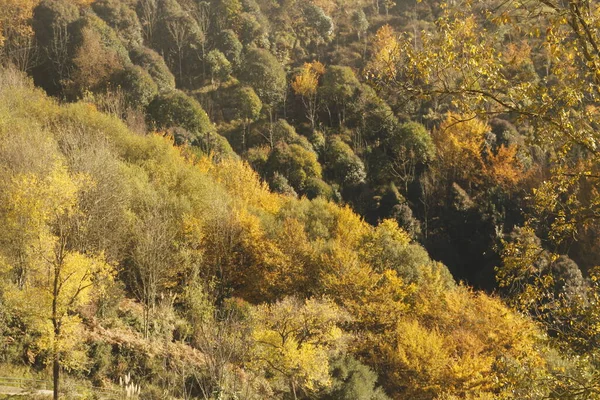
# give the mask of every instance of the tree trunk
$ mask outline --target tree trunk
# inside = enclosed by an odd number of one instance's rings
[[[53,363],[53,398],[54,400],[58,400],[59,398],[59,379],[60,369],[59,356],[56,350],[55,351]]]

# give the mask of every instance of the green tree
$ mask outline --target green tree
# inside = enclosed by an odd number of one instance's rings
[[[220,32],[216,41],[217,49],[220,50],[231,64],[236,67],[240,64],[241,54],[243,47],[234,31],[230,29],[227,29]]]
[[[142,46],[143,42],[143,33],[141,24],[134,10],[126,3],[115,0],[100,0],[92,3],[92,8],[97,15],[116,31],[119,36],[126,44],[128,49]]]
[[[251,87],[240,87],[235,90],[233,95],[236,106],[236,118],[242,121],[242,150],[245,151],[247,146],[247,140],[246,140],[248,129],[248,125],[259,118],[262,107],[262,102]]]
[[[163,94],[176,90],[175,78],[170,71],[163,58],[157,52],[145,47],[136,47],[130,51],[130,57],[132,62],[147,71],[157,85],[160,93]]]
[[[389,159],[389,167],[391,175],[400,180],[404,184],[405,192],[408,192],[408,185],[415,179],[417,168],[431,162],[435,156],[435,146],[431,137],[423,125],[413,122],[409,122],[399,126],[390,138],[384,143]]]
[[[285,71],[277,59],[268,51],[264,49],[252,49],[245,55],[240,73],[240,80],[244,83],[252,87],[261,100],[270,117],[270,121],[273,122],[273,115],[274,109],[284,98],[286,88],[287,84]],[[275,144],[271,142],[271,147]]]
[[[353,151],[351,147],[347,144],[338,136],[333,136],[328,139],[324,153],[325,163],[325,173],[326,177],[333,180],[343,186],[348,186],[357,185],[364,182],[366,178],[366,173],[364,165],[359,157]]]
[[[163,130],[172,127],[181,127],[193,134],[196,139],[215,131],[213,126],[206,113],[197,101],[180,91],[176,91],[168,94],[162,94],[158,96],[149,104],[147,109],[149,121],[152,127],[157,130]]]
[[[361,40],[361,36],[365,35],[369,27],[369,23],[363,10],[361,9],[356,11],[352,15],[352,22],[357,33],[358,39]]]
[[[321,167],[318,162],[316,153],[305,148],[297,144],[288,144],[280,142],[272,150],[267,161],[266,168],[268,174],[272,175],[277,171],[285,177],[298,193],[305,193],[310,178],[321,178]]]
[[[374,371],[351,356],[347,355],[331,363],[331,369],[332,383],[331,388],[327,390],[325,395],[321,397],[324,400],[385,400],[389,398],[381,388],[377,387],[378,376]]]
[[[37,5],[33,11],[32,26],[34,30],[36,40],[41,50],[41,63],[32,73],[42,87],[52,94],[61,90],[65,80],[69,79],[72,68],[70,60],[73,43],[72,33],[69,28],[71,24],[79,18],[79,10],[73,2],[58,0],[44,0]]]
[[[209,69],[211,76],[211,82],[213,85],[217,82],[222,82],[227,80],[231,74],[232,70],[231,63],[220,50],[211,50],[207,55],[205,61]]]
[[[340,126],[343,125],[346,117],[346,110],[356,92],[360,86],[359,82],[351,68],[343,66],[336,66],[334,65],[327,68],[323,77],[323,81],[320,90],[327,103],[327,110],[329,114],[331,124],[331,108],[334,107],[334,110],[337,110],[338,122]]]

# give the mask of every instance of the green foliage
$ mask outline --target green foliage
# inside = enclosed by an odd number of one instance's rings
[[[263,103],[269,107],[272,107],[283,100],[284,92],[287,85],[285,72],[282,66],[276,58],[269,52],[263,49],[251,49],[244,57],[240,75],[240,79],[246,84],[252,87]]]
[[[317,160],[317,155],[313,152],[297,144],[287,144],[280,141],[271,152],[266,164],[266,170],[267,174],[271,175],[278,172],[285,177],[298,193],[304,193],[311,178],[321,178],[321,167]]]
[[[211,50],[207,55],[205,61],[209,69],[211,76],[212,81],[222,82],[228,79],[232,71],[231,62],[226,58],[224,54],[218,50]]]
[[[157,53],[150,49],[143,47],[135,47],[130,52],[131,61],[136,65],[138,65],[148,72],[157,85],[160,92],[162,94],[175,90],[175,79],[173,75],[169,70],[163,58]]]
[[[158,93],[158,87],[148,72],[141,67],[137,66],[129,66],[126,67],[112,79],[112,84],[120,88],[124,91],[127,104],[133,107],[141,109],[145,108],[156,96]]]
[[[363,10],[359,9],[352,14],[352,22],[357,33],[359,39],[366,33],[369,27],[369,23],[367,18]]]
[[[376,387],[377,379],[377,374],[368,367],[352,357],[347,356],[337,360],[331,364],[333,382],[331,387],[325,395],[319,398],[326,400],[332,400],[336,399],[343,400],[384,400],[389,399],[381,388]]]
[[[236,118],[247,121],[255,121],[260,115],[262,108],[262,102],[251,87],[241,87],[237,87],[233,95],[234,102],[236,103]]]
[[[338,137],[330,137],[325,147],[324,157],[326,161],[326,166],[325,175],[334,181],[342,185],[357,185],[364,182],[366,178],[365,168],[359,157],[355,155],[350,146],[345,143]]]
[[[127,44],[127,48],[129,49],[141,46],[143,42],[142,27],[135,11],[131,8],[129,4],[116,0],[100,0],[92,3],[92,8],[96,14],[115,30],[121,39]]]
[[[149,121],[156,130],[160,130],[172,127],[181,127],[187,130],[193,134],[195,139],[199,139],[203,136],[214,132],[214,128],[205,112],[202,108],[194,99],[180,91],[177,91],[169,94],[162,94],[158,96],[149,104],[147,109]]]
[[[230,29],[221,31],[219,35],[217,41],[217,47],[224,55],[227,59],[233,66],[237,66],[239,64],[242,50],[243,47],[234,31]]]
[[[329,66],[326,70],[323,76],[323,82],[320,89],[324,98],[331,104],[342,106],[350,102],[355,93],[359,89],[360,84],[353,71],[349,67],[339,66]]]
[[[73,51],[70,36],[70,26],[79,16],[79,12],[76,6],[70,1],[56,0],[44,0],[37,5],[33,12],[32,25],[35,34],[35,38],[42,50],[42,58],[40,67],[33,72],[38,84],[50,92],[55,93],[61,89],[62,81],[68,78],[68,72],[71,67],[70,58]]]

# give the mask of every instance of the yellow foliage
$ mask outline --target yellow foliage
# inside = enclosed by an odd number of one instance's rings
[[[416,292],[415,310],[409,314],[413,319],[408,319],[398,325],[396,353],[388,347],[384,354],[393,360],[392,370],[405,372],[392,376],[396,385],[402,386],[404,380],[410,379],[414,397],[417,393],[430,392],[429,396],[443,398],[445,393],[450,393],[470,396],[485,393],[496,393],[500,390],[523,390],[528,380],[531,387],[526,389],[533,393],[533,383],[544,370],[545,365],[537,347],[541,335],[531,322],[511,311],[498,299],[482,294],[476,294],[462,286],[433,295],[422,290]]]
[[[208,172],[214,177],[216,181],[223,185],[236,201],[240,202],[239,206],[260,209],[272,214],[276,214],[282,205],[282,197],[276,194],[271,193],[266,183],[261,181],[257,173],[246,163],[237,160],[229,159],[223,160],[218,164],[212,163],[208,158],[200,159],[198,163],[200,169]]]
[[[241,290],[238,294],[251,301],[268,300],[278,298],[283,294],[295,291],[295,283],[301,283],[303,278],[301,265],[297,265],[289,256],[282,251],[275,241],[268,238],[261,225],[260,219],[243,208],[237,214],[238,222],[242,231],[241,242],[244,252],[242,264],[242,270],[234,272],[233,279]]]
[[[18,239],[15,248],[10,249],[13,257],[4,257],[4,270],[11,273],[5,283],[3,298],[9,308],[25,322],[31,331],[39,333],[37,346],[42,351],[47,351],[60,357],[65,368],[78,368],[82,366],[82,353],[76,350],[82,343],[78,340],[79,318],[73,314],[81,306],[89,302],[95,278],[102,276],[105,283],[112,279],[112,267],[105,262],[103,255],[91,256],[74,251],[66,251],[66,242],[70,231],[69,220],[78,213],[78,198],[82,188],[91,184],[89,178],[82,176],[71,176],[64,165],[57,163],[47,177],[41,178],[33,174],[22,174],[14,176],[6,192],[11,205],[3,215],[5,224]]]
[[[516,157],[517,151],[517,147],[513,145],[507,147],[503,145],[497,150],[496,154],[488,153],[488,161],[485,167],[485,171],[492,180],[493,183],[496,183],[508,188],[514,187],[518,182],[525,178],[523,167]]]
[[[490,130],[487,124],[474,117],[469,117],[448,113],[445,120],[435,129],[432,132],[432,138],[436,147],[437,159],[440,164],[440,170],[444,173],[449,173],[452,180],[457,179],[476,179],[481,170],[483,165],[482,152],[485,136]]]
[[[400,45],[398,39],[398,35],[392,27],[387,24],[378,29],[372,44],[372,57],[367,67],[369,74],[379,79],[395,79],[397,72],[397,64],[400,58]]]
[[[316,93],[320,77],[324,74],[325,70],[324,65],[317,61],[310,63],[305,63],[302,69],[295,77],[291,85],[295,93],[305,97],[313,96]]]
[[[14,36],[33,36],[33,31],[29,23],[33,13],[33,10],[40,0],[0,0],[0,37],[5,39],[10,38],[14,38]],[[2,40],[0,39],[0,47],[2,44]]]
[[[338,325],[346,319],[345,313],[329,300],[310,299],[303,302],[295,298],[288,297],[274,304],[258,306],[254,312],[255,327],[252,334],[254,342],[252,362],[254,368],[265,370],[275,381],[279,381],[293,392],[299,389],[310,392],[330,385],[329,368],[329,359],[345,348],[346,336]]]

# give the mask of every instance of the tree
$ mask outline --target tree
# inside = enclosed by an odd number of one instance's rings
[[[423,125],[413,122],[409,122],[399,126],[393,134],[384,144],[389,157],[389,166],[391,175],[399,179],[404,183],[405,193],[408,192],[408,185],[415,179],[417,167],[425,165],[431,162],[435,158],[436,149],[430,134]],[[443,147],[442,151],[446,151]]]
[[[44,0],[37,5],[33,12],[32,26],[35,33],[35,38],[42,53],[42,59],[40,64],[33,73],[36,80],[43,87],[51,93],[55,93],[62,88],[65,80],[69,79],[72,68],[70,61],[72,46],[72,33],[69,28],[72,23],[79,18],[79,11],[73,3],[60,0]]]
[[[327,42],[334,36],[334,26],[332,18],[326,14],[322,8],[315,4],[306,2],[303,9],[304,23],[313,31],[307,38],[319,44],[323,42]]]
[[[440,166],[439,171],[441,174],[446,175],[446,181],[451,182],[456,181],[460,182],[469,181],[469,185],[472,181],[477,181],[478,175],[482,171],[484,161],[482,155],[485,135],[490,129],[486,124],[474,117],[463,117],[458,115],[454,115],[449,113],[439,127],[433,130],[431,136],[436,148],[436,159]]]
[[[185,56],[185,52],[190,43],[193,33],[191,21],[184,16],[172,16],[166,22],[166,28],[171,38],[174,48],[170,50],[175,53],[177,61],[179,82],[183,82],[183,61]]]
[[[176,91],[168,94],[162,94],[158,96],[149,104],[147,109],[149,121],[156,130],[160,130],[178,126],[187,130],[193,134],[196,139],[215,131],[213,126],[206,113],[197,101],[180,91]]]
[[[221,32],[218,36],[217,41],[217,47],[224,55],[231,64],[236,67],[238,66],[240,62],[241,54],[243,47],[234,31],[230,29],[226,29]]]
[[[331,124],[331,111],[330,106],[335,106],[337,110],[338,120],[339,125],[342,126],[344,123],[346,115],[346,109],[360,86],[360,84],[351,68],[343,66],[329,66],[323,76],[323,81],[320,90],[324,99],[327,101],[327,108],[330,118]]]
[[[372,44],[373,50],[371,59],[367,65],[368,76],[377,79],[386,79],[395,80],[397,73],[397,64],[399,60],[400,45],[397,38],[398,36],[394,30],[390,25],[383,25],[376,33]]]
[[[358,39],[361,40],[361,36],[366,35],[369,25],[369,23],[363,10],[359,9],[352,14],[352,22],[355,29],[357,33]]]
[[[159,12],[158,7],[157,0],[140,0],[137,4],[136,10],[143,29],[144,37],[146,43],[153,43],[159,17]]]
[[[307,395],[330,385],[329,366],[329,357],[343,350],[345,335],[339,326],[348,316],[331,301],[312,299],[304,301],[288,297],[271,305],[267,304],[257,307],[254,313],[255,324],[252,335],[254,340],[253,351],[256,368],[262,368],[276,380],[281,380],[295,400],[303,393]]]
[[[332,383],[331,388],[327,390],[325,395],[321,398],[325,400],[353,400],[358,399],[363,400],[384,400],[389,399],[381,388],[376,386],[378,377],[374,371],[351,356],[347,355],[331,364],[331,369]]]
[[[92,8],[97,15],[104,20],[107,24],[113,28],[129,49],[143,45],[143,31],[142,26],[135,11],[127,4],[116,0],[100,0],[92,3]]]
[[[332,136],[327,142],[324,156],[325,160],[325,175],[343,186],[348,186],[357,185],[364,182],[366,178],[366,173],[364,165],[360,159],[353,151],[349,145],[345,143],[337,136]]]
[[[211,76],[211,82],[214,86],[215,82],[221,82],[226,81],[229,77],[232,71],[231,62],[226,58],[224,54],[218,50],[211,50],[207,55],[205,61],[209,68]]]
[[[574,325],[567,314],[563,314],[562,310],[569,310],[578,302],[585,302],[586,289],[581,272],[576,264],[566,256],[559,256],[542,249],[541,241],[530,227],[526,226],[521,228],[517,228],[503,241],[502,260],[502,265],[496,268],[496,278],[508,301],[515,309],[531,315],[537,320],[546,324],[547,329],[554,334],[558,333],[570,337],[569,325]]]
[[[259,118],[262,107],[262,103],[259,98],[251,87],[240,87],[235,90],[233,95],[236,106],[236,118],[241,120],[243,125],[242,140],[242,148],[245,152],[247,144],[246,138],[249,124]]]
[[[242,3],[238,0],[219,0],[212,4],[214,8],[214,13],[213,15],[217,29],[222,30],[229,28],[237,28],[237,21],[240,14],[242,10]]]
[[[102,30],[109,29],[101,20],[81,22],[84,25],[79,32],[80,36],[79,46],[75,52],[72,60],[73,68],[70,81],[71,91],[74,94],[80,94],[89,91],[100,91],[108,86],[108,82],[111,76],[123,68],[125,61],[123,58],[127,57],[125,50],[122,48],[117,38],[113,36],[116,43],[115,47],[107,46],[107,41],[103,34]],[[100,29],[96,26],[96,22],[100,23]]]
[[[311,178],[321,178],[321,167],[314,152],[306,149],[298,144],[287,144],[281,141],[272,150],[267,161],[266,169],[269,175],[279,172],[285,177],[298,193],[304,193]]]
[[[22,270],[15,277],[21,276],[4,294],[5,299],[22,319],[29,322],[40,334],[38,347],[49,352],[53,370],[54,400],[59,398],[60,371],[62,367],[78,369],[82,367],[81,355],[78,351],[76,337],[80,321],[76,313],[80,306],[89,302],[92,294],[92,286],[102,281],[101,276],[111,277],[112,269],[105,261],[102,255],[87,255],[74,249],[75,221],[78,216],[78,198],[85,185],[91,183],[83,177],[71,177],[63,165],[58,164],[46,178],[42,179],[32,174],[16,176],[8,193],[13,211],[3,215],[8,226],[25,222],[24,229],[33,230],[30,243],[24,243],[30,250],[22,249],[29,253],[22,263],[8,267]],[[30,211],[30,215],[20,215],[24,212]]]
[[[315,129],[318,106],[318,86],[320,77],[325,73],[325,68],[319,61],[314,61],[311,63],[305,63],[299,73],[295,76],[293,81],[291,84],[292,88],[296,94],[301,96],[303,102],[306,109],[306,115],[310,123],[313,130]]]
[[[164,61],[164,58],[154,51],[145,47],[136,47],[130,51],[130,57],[132,62],[147,71],[157,85],[160,93],[165,94],[169,92],[174,91],[176,87],[175,78]]]
[[[19,1],[11,0],[1,0],[0,5],[0,50],[2,54],[2,64],[14,64],[20,71],[28,71],[33,65],[36,48],[33,41],[34,33],[31,27],[30,21],[33,15],[33,10],[37,3],[35,0]]]
[[[273,112],[275,107],[284,99],[284,95],[287,84],[285,71],[277,59],[268,51],[264,49],[252,49],[245,55],[242,69],[240,73],[240,80],[244,83],[252,87],[261,100],[267,112],[269,113],[270,121],[273,122]]]

